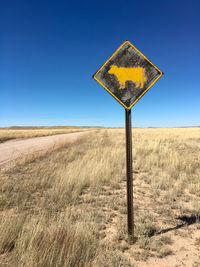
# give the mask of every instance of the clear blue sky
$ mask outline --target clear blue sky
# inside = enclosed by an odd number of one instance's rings
[[[75,1],[61,0],[0,0],[0,126],[23,125],[79,125],[124,126],[124,108],[91,77],[98,69],[124,41],[128,40],[165,73],[159,80],[136,104],[132,109],[132,120],[133,126],[142,127],[189,126],[200,124],[200,0],[167,0],[163,1],[151,0],[126,1],[110,0],[95,1],[79,0]]]

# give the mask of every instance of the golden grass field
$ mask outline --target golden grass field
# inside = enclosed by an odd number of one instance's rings
[[[0,129],[0,143],[3,142],[13,139],[21,139],[35,137],[46,136],[60,134],[77,132],[82,131],[86,131],[90,129],[91,128],[83,127],[3,127],[1,128]]]
[[[133,129],[133,149],[134,209],[135,237],[131,238],[127,236],[126,183],[125,156],[125,129],[106,129],[93,133],[74,144],[69,144],[39,157],[29,157],[25,163],[19,164],[11,169],[1,172],[0,177],[0,266],[54,267],[91,266],[97,267],[108,266],[177,266],[200,267],[200,127],[192,128],[142,129]]]

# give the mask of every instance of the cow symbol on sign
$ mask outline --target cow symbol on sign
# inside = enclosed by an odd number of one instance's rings
[[[109,71],[107,72],[110,74],[114,74],[117,78],[120,84],[119,90],[120,89],[125,89],[125,82],[127,81],[131,81],[134,83],[136,83],[136,86],[134,87],[139,88],[139,87],[142,89],[144,85],[144,83],[147,79],[145,75],[145,72],[143,68],[141,67],[130,68],[118,67],[116,65],[112,65]]]

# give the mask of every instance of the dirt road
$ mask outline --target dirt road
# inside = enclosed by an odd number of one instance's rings
[[[71,133],[55,135],[51,136],[39,137],[32,138],[21,140],[13,140],[5,142],[0,144],[0,170],[14,165],[14,164],[18,159],[22,158],[27,155],[44,152],[49,149],[56,147],[62,144],[70,143],[74,143],[77,140],[91,132],[92,131],[85,131],[83,132]]]

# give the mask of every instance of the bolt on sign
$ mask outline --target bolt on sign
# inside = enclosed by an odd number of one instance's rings
[[[163,74],[161,70],[160,70],[136,48],[128,41],[125,41],[107,61],[103,65],[92,77],[98,82],[120,103],[124,106],[125,110],[126,139],[126,162],[127,184],[127,216],[128,234],[132,236],[134,235],[134,228],[133,205],[133,194],[132,149],[132,138],[131,115],[131,108],[150,88]]]
[[[100,68],[92,77],[98,82],[120,103],[127,109],[131,109],[134,104],[138,101],[163,74],[161,70],[160,70],[148,59],[136,48],[128,41],[125,41],[104,64]]]

